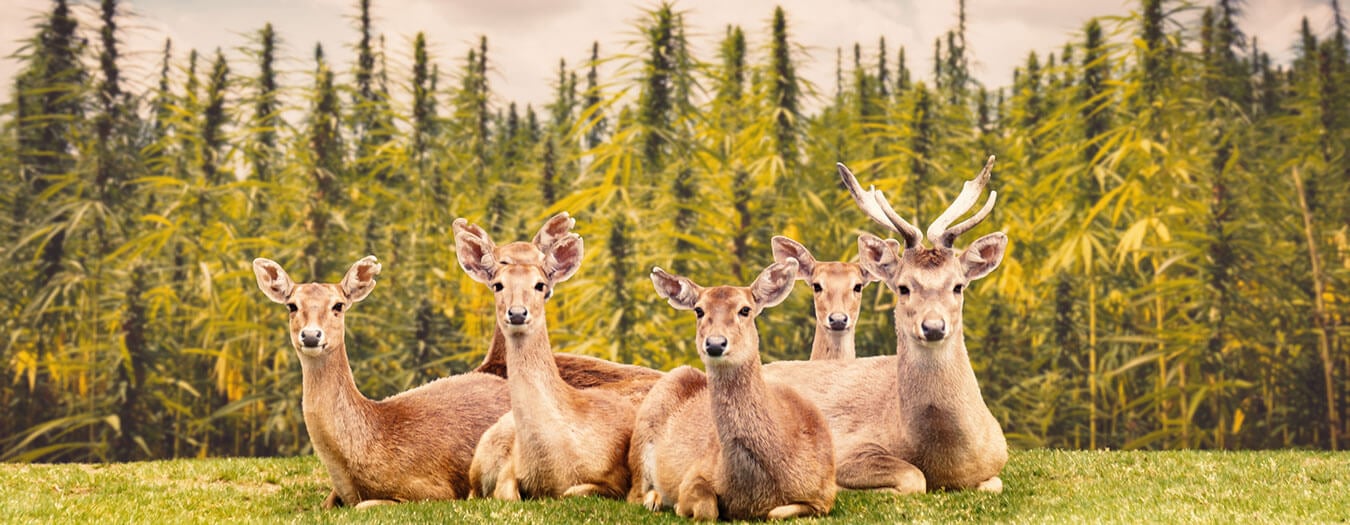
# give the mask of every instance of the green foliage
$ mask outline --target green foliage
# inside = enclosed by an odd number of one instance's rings
[[[903,47],[890,61],[885,43],[856,45],[849,64],[839,49],[836,90],[827,97],[796,75],[807,56],[793,39],[790,13],[776,8],[761,28],[728,27],[714,57],[698,57],[688,40],[698,22],[669,3],[652,4],[634,23],[635,40],[618,50],[578,49],[585,62],[559,61],[545,114],[493,95],[486,35],[442,75],[432,42],[419,33],[406,50],[386,49],[369,1],[356,3],[353,65],[330,65],[320,47],[301,73],[285,75],[282,38],[267,24],[246,39],[243,64],[164,47],[158,82],[146,87],[120,80],[127,28],[117,2],[106,0],[95,31],[80,27],[64,1],[36,20],[19,60],[13,99],[0,110],[3,206],[0,342],[0,461],[108,460],[305,453],[299,368],[285,333],[284,313],[257,293],[248,262],[259,255],[280,261],[300,280],[335,281],[352,260],[373,253],[385,264],[380,286],[348,319],[352,370],[362,391],[375,399],[474,366],[485,354],[493,328],[491,294],[457,269],[449,223],[458,216],[484,225],[499,243],[526,239],[552,213],[571,211],[587,244],[584,268],[551,299],[550,335],[559,349],[666,369],[692,362],[693,317],[672,310],[653,295],[645,273],[655,266],[676,270],[703,284],[744,284],[772,259],[767,240],[777,233],[802,241],[822,260],[853,258],[857,233],[877,232],[840,188],[832,164],[841,160],[889,195],[901,214],[922,225],[935,218],[986,155],[996,154],[997,212],[969,238],[998,229],[1013,239],[1004,265],[967,294],[965,332],[986,398],[1015,446],[1085,448],[1340,448],[1350,431],[1350,354],[1344,346],[1350,291],[1350,103],[1344,93],[1350,62],[1342,16],[1328,36],[1304,22],[1289,69],[1278,67],[1241,30],[1237,1],[1195,6],[1145,0],[1129,15],[1093,18],[1059,50],[1030,50],[1011,87],[981,86],[970,76],[964,5],[933,48],[933,74],[912,74]],[[812,338],[809,292],[799,292],[760,320],[764,355],[771,359],[804,359]],[[859,355],[894,352],[891,294],[873,284],[857,331]],[[1007,501],[952,499],[974,519],[1015,519]],[[944,518],[943,514],[883,514],[875,519]]]

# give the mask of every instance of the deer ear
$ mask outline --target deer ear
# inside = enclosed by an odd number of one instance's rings
[[[790,258],[796,259],[798,263],[797,279],[807,280],[811,277],[816,261],[807,249],[801,244],[785,236],[776,236],[771,239],[772,252],[775,262],[783,263]]]
[[[495,244],[490,238],[486,231],[478,225],[470,223],[465,218],[456,218],[452,224],[452,235],[457,235],[461,233],[466,233],[479,238],[487,243],[489,247],[495,250]]]
[[[777,262],[767,267],[750,286],[751,292],[758,308],[762,309],[774,306],[786,299],[792,290],[799,264],[795,258],[789,258],[782,262]]]
[[[694,309],[701,291],[700,287],[687,278],[670,274],[657,267],[652,269],[651,278],[658,295],[663,299],[667,299],[670,305],[679,310],[689,310]]]
[[[382,266],[375,256],[367,256],[353,264],[340,283],[340,287],[352,303],[361,301],[371,293],[376,284],[375,277],[380,273]]]
[[[900,265],[899,253],[901,248],[898,242],[893,239],[883,240],[870,234],[861,234],[858,239],[858,243],[860,264],[866,274],[870,275],[872,279],[884,282],[889,282],[895,277]]]
[[[581,237],[575,234],[568,234],[553,241],[546,254],[546,268],[552,285],[568,280],[578,271],[584,254],[584,246]]]
[[[457,259],[460,265],[469,276],[476,281],[485,284],[489,284],[495,276],[497,262],[493,254],[494,248],[491,241],[467,231],[463,231],[456,234],[455,238]]]
[[[286,272],[278,263],[266,258],[256,258],[253,262],[253,268],[258,286],[269,299],[278,303],[286,303],[294,287],[294,283]]]
[[[542,226],[533,239],[533,243],[541,252],[548,253],[552,245],[568,234],[571,228],[575,226],[575,219],[569,217],[568,212],[562,212],[553,216]]]
[[[996,232],[984,236],[971,243],[961,254],[959,258],[964,269],[966,276],[969,280],[979,279],[989,274],[1000,265],[1006,250],[1008,239],[1004,233]]]

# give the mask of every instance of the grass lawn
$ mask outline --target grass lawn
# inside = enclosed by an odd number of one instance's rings
[[[1007,490],[999,495],[964,492],[933,493],[906,497],[843,491],[830,517],[812,521],[848,523],[943,522],[965,521],[1046,523],[1118,522],[1295,523],[1350,522],[1350,453],[1285,451],[1261,452],[1076,452],[1039,450],[1014,452],[1002,475]],[[595,498],[514,503],[485,500],[405,504],[361,510],[318,508],[328,492],[326,475],[315,457],[270,459],[210,459],[103,465],[79,464],[47,465],[0,464],[0,523],[174,523],[235,522],[644,523],[683,522],[671,513],[652,514],[637,506]]]

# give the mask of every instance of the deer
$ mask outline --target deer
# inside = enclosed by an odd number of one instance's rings
[[[931,248],[923,246],[921,232],[897,214],[881,192],[873,188],[863,191],[851,171],[841,162],[836,168],[854,200],[868,217],[901,236],[905,244],[864,233],[858,238],[860,265],[877,276],[895,295],[896,355],[841,361],[781,361],[764,366],[768,380],[790,384],[820,407],[833,433],[838,485],[850,489],[875,489],[905,494],[937,489],[973,489],[1001,493],[1004,484],[998,475],[1007,460],[1007,445],[1001,427],[984,402],[964,340],[962,319],[963,293],[970,283],[993,272],[1003,259],[1008,240],[1002,231],[984,235],[960,251],[953,247],[957,238],[984,220],[992,211],[997,194],[991,191],[984,207],[961,223],[951,224],[973,207],[990,180],[994,159],[992,155],[976,179],[965,182],[961,192],[926,231]]]
[[[371,293],[382,266],[373,255],[355,262],[338,284],[296,284],[278,263],[261,257],[252,261],[257,284],[269,300],[288,306],[290,339],[302,367],[302,413],[313,448],[328,472],[333,487],[322,508],[350,505],[360,508],[406,501],[457,499],[467,497],[470,491],[468,473],[474,451],[482,434],[511,408],[507,381],[497,376],[472,372],[439,379],[379,401],[368,399],[356,387],[345,344],[345,314]]]
[[[880,280],[857,263],[851,262],[818,262],[806,247],[794,240],[784,236],[774,236],[771,240],[772,253],[776,262],[783,262],[790,258],[796,259],[799,264],[797,279],[812,285],[816,324],[810,360],[851,359],[856,358],[855,333],[862,302],[862,290],[866,285]]]
[[[565,211],[550,217],[538,231],[530,242],[513,242],[499,247],[494,244],[484,229],[463,218],[456,219],[452,224],[452,231],[456,236],[462,233],[476,237],[492,248],[493,259],[510,264],[525,264],[542,265],[556,242],[570,235],[576,221]],[[653,382],[663,374],[657,371],[646,367],[615,363],[590,356],[562,353],[554,353],[554,359],[558,366],[560,376],[570,385],[580,388],[588,388],[615,383],[630,383],[636,379]],[[508,378],[509,372],[506,363],[506,339],[500,327],[494,322],[493,338],[483,361],[474,371]]]
[[[830,430],[817,407],[789,386],[764,381],[755,320],[763,310],[781,303],[791,293],[799,265],[796,259],[789,258],[766,267],[749,287],[722,286],[703,288],[687,278],[654,267],[651,277],[658,295],[678,310],[692,310],[697,317],[695,346],[707,374],[685,365],[670,372],[654,386],[639,408],[628,461],[634,477],[628,499],[655,511],[672,506],[678,515],[701,520],[766,518],[771,519],[826,515],[832,509],[837,490]]]
[[[490,287],[494,294],[495,322],[503,337],[508,384],[513,407],[486,431],[475,452],[470,469],[471,495],[511,500],[540,497],[600,496],[623,499],[631,482],[626,460],[634,414],[639,400],[663,374],[655,371],[588,388],[579,388],[562,378],[560,354],[552,353],[544,308],[556,285],[569,279],[579,269],[584,250],[581,236],[569,233],[544,242],[541,260],[523,247],[497,247],[482,229],[465,224],[456,235],[456,250],[459,264],[472,279]],[[518,248],[533,256],[517,259],[511,255]]]

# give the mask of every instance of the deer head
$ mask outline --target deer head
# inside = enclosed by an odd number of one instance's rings
[[[862,302],[862,289],[869,283],[880,279],[857,263],[845,262],[818,262],[802,244],[783,236],[774,236],[771,241],[773,255],[776,262],[784,262],[790,258],[798,261],[797,279],[812,285],[814,310],[816,314],[817,330],[826,330],[842,332],[855,327]]]
[[[549,219],[531,243],[517,242],[497,247],[483,229],[461,218],[454,222],[457,257],[462,268],[476,281],[488,285],[494,292],[498,327],[507,333],[522,333],[528,330],[536,319],[543,318],[545,301],[551,296],[555,285],[568,279],[579,269],[583,254],[583,244],[580,235],[568,232],[575,222],[564,212]]]
[[[375,285],[375,276],[380,273],[381,267],[375,256],[368,256],[354,263],[339,284],[295,284],[284,269],[276,262],[260,257],[253,261],[255,276],[259,287],[270,300],[288,306],[290,313],[289,327],[292,342],[300,356],[313,358],[341,345],[345,332],[344,315],[351,305],[362,300],[370,294]]]
[[[934,247],[928,248],[922,245],[918,229],[897,214],[881,192],[873,188],[863,191],[852,173],[842,163],[838,164],[840,176],[859,206],[870,218],[902,236],[906,242],[903,250],[898,242],[865,234],[858,239],[861,265],[868,271],[878,276],[897,296],[896,317],[898,337],[916,341],[921,345],[936,346],[954,335],[959,339],[962,323],[963,292],[970,282],[986,276],[1000,265],[1007,246],[1007,236],[1001,232],[984,235],[959,252],[954,247],[955,239],[987,218],[995,204],[996,193],[991,191],[985,205],[972,217],[953,226],[953,222],[971,209],[990,179],[994,156],[990,157],[977,178],[964,183],[962,191],[953,202],[927,229],[927,238]]]
[[[651,277],[658,295],[678,310],[693,310],[697,317],[696,346],[702,360],[709,369],[725,366],[731,367],[759,360],[759,337],[754,320],[764,309],[781,303],[791,292],[798,266],[796,259],[789,259],[784,262],[775,263],[766,268],[749,287],[720,286],[709,288],[702,288],[687,278],[670,274],[659,268],[654,268]]]

